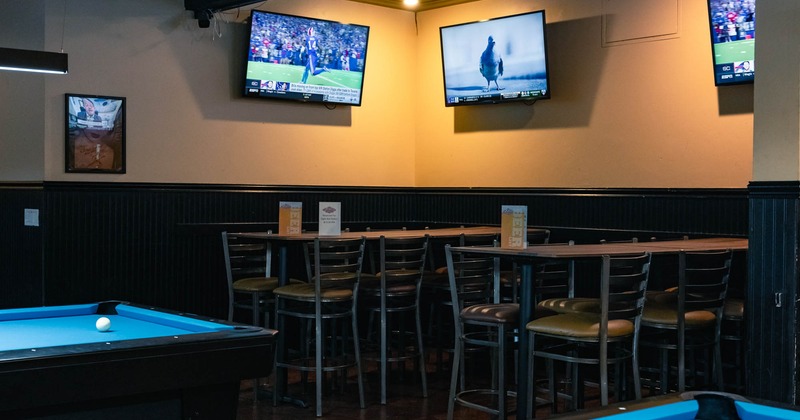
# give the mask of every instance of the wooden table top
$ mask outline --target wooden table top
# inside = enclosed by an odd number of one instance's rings
[[[664,254],[677,253],[682,250],[691,251],[738,250],[748,250],[748,239],[742,238],[727,238],[719,237],[713,238],[642,242],[595,244],[557,245],[533,245],[523,249],[502,248],[485,246],[471,247],[452,247],[454,251],[519,258],[542,258],[547,259],[570,258],[582,258],[599,257],[605,255],[629,255],[647,252],[654,254]]]
[[[431,238],[456,238],[462,234],[469,235],[500,234],[500,226],[479,226],[473,227],[431,228],[432,229],[392,230],[348,231],[342,231],[340,235],[336,236],[321,236],[316,232],[304,232],[300,234],[285,235],[268,232],[245,232],[237,234],[242,237],[269,240],[304,241],[313,240],[318,237],[339,238],[357,238],[364,237],[369,240],[379,239],[381,235],[390,238],[402,238],[415,237],[427,235]],[[537,229],[529,229],[534,232]]]

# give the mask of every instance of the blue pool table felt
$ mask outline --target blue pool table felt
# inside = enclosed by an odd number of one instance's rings
[[[694,420],[698,410],[698,403],[694,400],[688,400],[634,411],[598,418],[601,420]],[[793,411],[762,405],[740,401],[735,401],[735,405],[739,416],[744,420],[800,420],[800,412]]]
[[[28,308],[0,311],[0,351],[41,348],[46,347],[172,336],[224,330],[234,328],[229,325],[180,316],[121,304],[116,307],[117,315],[107,315],[97,314],[97,304],[87,304],[56,307]],[[105,332],[101,332],[96,329],[95,323],[103,315],[111,320],[111,328]]]

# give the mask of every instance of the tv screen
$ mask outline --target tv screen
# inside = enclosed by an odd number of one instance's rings
[[[348,24],[318,19],[252,10],[250,18],[250,28],[244,92],[245,96],[332,104],[361,105],[364,71],[366,63],[369,27],[355,24]]]
[[[708,6],[713,54],[715,86],[748,83],[753,83],[755,73],[754,60],[755,26],[755,0],[708,0]]]
[[[519,101],[532,101],[550,98],[549,80],[545,28],[545,12],[541,10],[527,13],[481,21],[441,27],[440,32],[446,106],[470,105]]]

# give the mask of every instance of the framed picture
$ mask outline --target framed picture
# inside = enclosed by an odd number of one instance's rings
[[[66,93],[66,108],[65,171],[77,173],[113,173],[122,174],[126,172],[125,159],[125,98],[121,97]]]

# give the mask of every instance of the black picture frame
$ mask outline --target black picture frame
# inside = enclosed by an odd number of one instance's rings
[[[122,174],[126,173],[125,147],[126,98],[114,96],[65,93],[65,173],[105,173]]]

